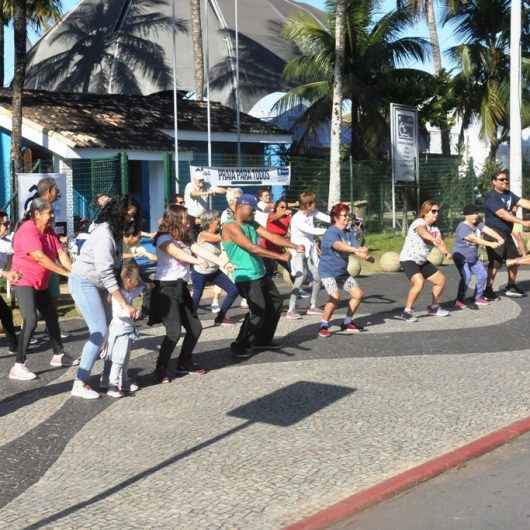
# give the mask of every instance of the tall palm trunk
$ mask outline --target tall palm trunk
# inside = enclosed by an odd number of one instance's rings
[[[21,146],[22,142],[22,120],[23,88],[25,79],[26,59],[27,32],[26,19],[26,0],[17,0],[14,4],[13,20],[14,26],[14,37],[15,55],[14,76],[12,86],[12,141],[11,158],[13,185],[12,190],[13,195],[17,190],[16,181],[17,177],[17,173],[22,171],[23,167],[22,152]]]
[[[191,29],[194,64],[194,71],[195,89],[197,94],[197,98],[201,100],[204,95],[204,66],[203,47],[202,34],[201,11],[201,0],[190,0],[191,16]],[[204,16],[208,16],[207,12]]]
[[[334,205],[340,201],[341,193],[340,170],[341,163],[340,156],[343,89],[343,78],[345,47],[345,0],[337,0],[336,5],[335,34],[335,53],[334,76],[332,108],[330,145],[330,173],[328,203],[329,210]]]
[[[426,21],[428,26],[432,48],[433,58],[433,63],[434,71],[435,75],[439,75],[442,69],[442,65],[440,45],[435,14],[434,9],[433,0],[427,0],[426,5]]]

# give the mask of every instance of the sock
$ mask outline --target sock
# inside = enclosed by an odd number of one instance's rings
[[[404,312],[409,313],[413,313],[413,309],[411,308],[406,308],[405,307]]]
[[[352,323],[352,318],[353,317],[347,316],[344,318],[344,322],[343,322],[346,326]]]
[[[320,328],[328,328],[329,326],[329,321],[323,320],[321,320],[320,324]]]

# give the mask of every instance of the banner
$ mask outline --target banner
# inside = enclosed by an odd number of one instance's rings
[[[260,167],[212,167],[190,166],[190,176],[193,178],[202,178],[208,182],[211,186],[230,187],[259,186],[286,186],[290,184],[290,166]]]
[[[415,183],[417,179],[418,141],[418,113],[416,108],[391,103],[391,131],[392,153],[392,174],[394,183]]]

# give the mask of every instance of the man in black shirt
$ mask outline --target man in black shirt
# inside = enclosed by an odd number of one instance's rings
[[[492,177],[492,184],[493,190],[486,195],[484,208],[485,212],[485,225],[494,230],[504,239],[504,244],[496,248],[487,248],[489,264],[488,269],[488,283],[484,295],[487,300],[494,300],[497,296],[493,291],[493,283],[498,269],[507,259],[512,260],[520,255],[512,236],[513,224],[519,224],[525,227],[530,227],[530,221],[521,220],[513,214],[514,208],[519,207],[530,210],[530,200],[521,198],[516,195],[509,190],[509,179],[507,170],[501,170]],[[505,291],[506,296],[515,297],[521,297],[525,294],[515,285],[518,269],[517,265],[508,266],[508,281]]]

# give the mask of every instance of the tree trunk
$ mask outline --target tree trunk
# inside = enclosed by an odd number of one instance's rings
[[[426,11],[426,19],[430,35],[431,45],[432,43],[433,63],[434,71],[435,75],[441,74],[442,66],[441,53],[439,40],[436,19],[434,9],[433,0],[427,0]]]
[[[194,76],[197,99],[202,99],[204,95],[204,65],[203,48],[202,33],[201,10],[201,0],[190,0],[191,20],[191,29],[194,64]],[[207,12],[204,16],[208,16]]]
[[[17,190],[16,181],[18,172],[22,172],[23,168],[22,149],[22,108],[23,90],[25,78],[26,60],[27,31],[26,22],[26,0],[17,0],[14,4],[13,21],[14,29],[15,62],[14,69],[14,76],[12,86],[12,144],[11,155],[12,175],[13,181],[12,192],[13,196]],[[14,201],[14,208],[16,208],[16,201]]]
[[[4,62],[5,35],[5,22],[4,17],[0,15],[0,88],[4,87],[5,78],[4,67],[5,67]]]
[[[335,36],[335,53],[334,76],[330,142],[330,173],[328,203],[328,208],[331,209],[334,205],[340,201],[341,195],[340,168],[341,164],[340,156],[341,136],[343,89],[343,80],[345,37],[345,0],[337,0],[336,5]]]

